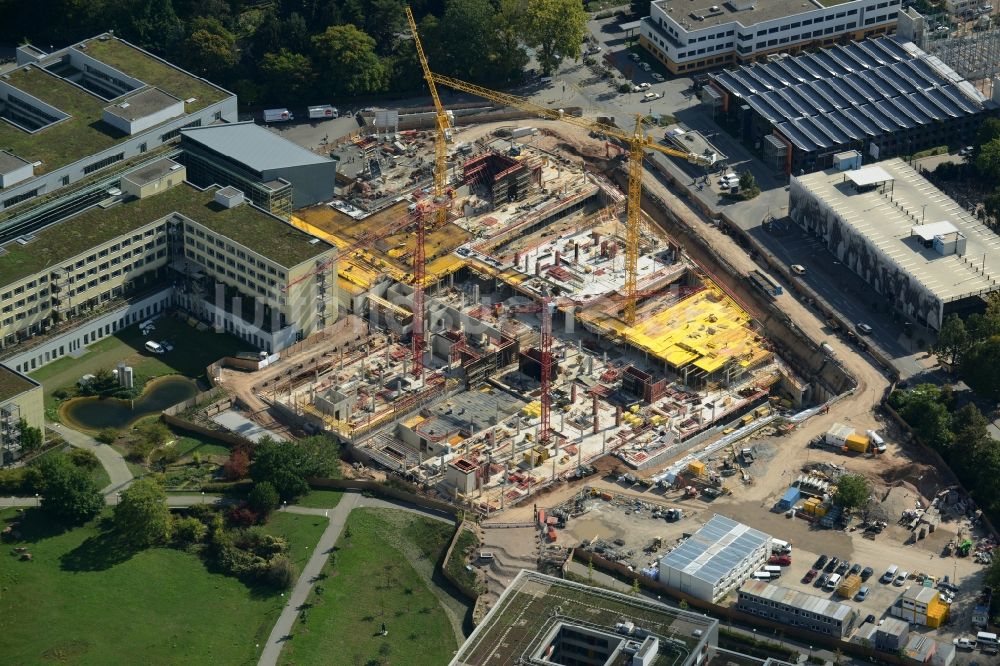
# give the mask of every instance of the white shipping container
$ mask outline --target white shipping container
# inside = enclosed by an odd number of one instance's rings
[[[846,445],[846,441],[848,437],[855,434],[854,428],[840,423],[835,423],[827,432],[825,436],[825,441],[828,445],[839,446],[841,447]]]
[[[309,119],[332,119],[339,118],[339,110],[331,105],[308,106]]]
[[[295,116],[285,108],[280,109],[268,109],[264,111],[264,121],[269,123],[272,122],[286,122],[292,120]]]

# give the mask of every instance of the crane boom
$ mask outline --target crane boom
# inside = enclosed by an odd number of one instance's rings
[[[683,158],[695,164],[710,164],[711,160],[707,157],[665,146],[654,141],[653,137],[643,131],[641,117],[637,116],[635,129],[631,134],[611,125],[583,117],[567,115],[560,109],[551,109],[534,103],[522,97],[497,91],[436,73],[431,73],[431,79],[442,85],[487,99],[496,103],[534,113],[543,118],[561,121],[620,140],[629,147],[628,188],[627,206],[624,299],[623,320],[630,326],[635,324],[637,292],[637,273],[641,219],[641,193],[644,151],[650,149],[670,156]]]

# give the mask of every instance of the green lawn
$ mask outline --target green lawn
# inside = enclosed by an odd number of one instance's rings
[[[283,537],[289,542],[289,550],[288,554],[300,572],[314,551],[319,539],[330,522],[325,517],[281,512],[275,512],[270,518],[264,527],[267,533]]]
[[[265,643],[282,606],[283,598],[267,590],[251,589],[234,578],[209,572],[198,557],[178,550],[163,548],[150,549],[118,562],[102,546],[94,523],[62,534],[52,528],[37,511],[29,509],[21,537],[35,559],[24,563],[9,554],[14,544],[6,543],[0,558],[0,651],[4,664],[60,663],[65,664],[255,664],[260,652],[255,645]],[[292,556],[300,566],[323,530],[313,517],[289,514],[278,517],[265,529],[286,535],[292,544]],[[13,509],[0,512],[2,525],[16,515]]]
[[[293,639],[286,643],[279,660],[282,665],[368,663],[371,659],[401,664],[446,664],[457,647],[457,639],[440,602],[411,563],[422,564],[439,563],[454,531],[451,525],[393,509],[356,509],[351,514],[334,554],[324,569],[325,578],[319,582],[309,600],[304,621],[301,614],[293,629]],[[383,621],[390,633],[384,637],[378,635]]]
[[[301,498],[295,501],[295,504],[306,507],[315,508],[332,508],[336,507],[343,495],[343,491],[322,489],[318,490],[314,489]]]
[[[228,334],[209,331],[200,332],[176,317],[167,316],[156,319],[156,328],[150,338],[143,337],[137,324],[122,330],[89,346],[85,354],[78,358],[64,357],[34,372],[30,376],[44,385],[46,408],[56,407],[57,401],[51,396],[56,389],[71,387],[85,374],[92,374],[101,368],[113,369],[120,360],[133,367],[137,384],[142,383],[151,378],[169,374],[179,374],[204,382],[205,367],[224,356],[252,349],[249,344]],[[171,341],[175,349],[160,356],[151,354],[143,346],[148,339]]]

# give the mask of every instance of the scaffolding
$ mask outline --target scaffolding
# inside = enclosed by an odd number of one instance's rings
[[[1000,73],[1000,27],[955,37],[947,33],[939,37],[934,33],[926,38],[925,51],[936,56],[968,81],[986,80],[991,81]]]

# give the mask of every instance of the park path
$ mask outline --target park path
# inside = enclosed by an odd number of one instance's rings
[[[94,453],[110,477],[110,484],[101,491],[107,498],[128,487],[135,478],[126,464],[123,456],[111,446],[104,444],[85,434],[58,423],[50,422],[47,427],[58,434],[73,447],[90,450]]]
[[[305,604],[343,530],[350,513],[356,508],[387,508],[407,511],[450,524],[453,520],[445,514],[411,505],[364,496],[356,491],[346,491],[335,509],[329,509],[288,506],[279,510],[291,513],[310,515],[321,515],[329,518],[329,525],[323,533],[310,558],[302,572],[273,628],[258,662],[258,666],[276,666],[285,641],[289,638],[300,607]],[[434,590],[435,586],[430,584],[430,589]]]

